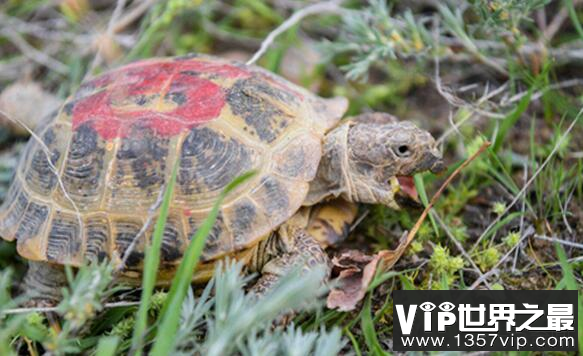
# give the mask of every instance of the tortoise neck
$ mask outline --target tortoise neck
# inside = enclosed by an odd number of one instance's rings
[[[350,123],[346,123],[339,126],[325,135],[324,140],[322,157],[319,164],[316,176],[310,184],[310,190],[303,205],[310,206],[328,200],[342,196],[349,201],[353,201],[353,191],[349,171],[348,148],[347,144],[348,138],[348,132],[350,128]]]

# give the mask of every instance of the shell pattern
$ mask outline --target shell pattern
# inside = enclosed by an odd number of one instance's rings
[[[32,140],[28,143],[6,200],[0,209],[0,236],[8,240],[17,240],[17,250],[26,259],[78,266],[87,260],[120,259],[137,235],[139,240],[126,261],[129,269],[139,269],[142,263],[145,239],[151,236],[156,216],[148,212],[158,200],[177,161],[177,180],[163,239],[162,264],[175,265],[222,190],[232,179],[250,170],[258,171],[256,175],[227,197],[203,252],[203,261],[211,261],[227,254],[249,248],[292,215],[301,206],[320,161],[322,135],[340,119],[325,114],[325,101],[294,85],[261,69],[215,58],[192,55],[188,56],[140,61],[106,73],[84,84],[38,132],[44,144]],[[151,222],[143,234],[139,234],[149,217]]]

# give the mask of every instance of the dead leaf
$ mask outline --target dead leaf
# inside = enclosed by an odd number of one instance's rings
[[[348,311],[353,310],[358,302],[364,297],[367,288],[374,276],[379,259],[379,255],[373,256],[366,255],[359,251],[355,250],[350,250],[343,253],[338,257],[334,257],[332,261],[333,265],[333,273],[339,275],[336,279],[338,286],[330,291],[327,300],[327,306],[332,309],[336,308],[342,311]]]
[[[383,250],[378,253],[383,263],[383,270],[387,271],[391,269],[401,257],[412,240],[413,236],[407,232],[404,232],[401,238],[400,238],[398,246],[393,250]]]
[[[333,267],[333,275],[339,275],[335,280],[339,285],[330,291],[327,300],[327,307],[331,309],[337,309],[341,311],[352,311],[356,306],[364,297],[368,288],[374,277],[381,261],[384,271],[392,268],[402,255],[408,245],[407,233],[405,233],[394,250],[383,250],[372,256],[368,255],[356,250],[351,250],[344,252],[338,257],[334,257],[332,261]]]

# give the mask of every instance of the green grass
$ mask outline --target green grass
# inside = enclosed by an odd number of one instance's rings
[[[255,175],[255,172],[251,172],[237,178],[226,187],[214,204],[208,216],[192,238],[189,246],[181,262],[169,292],[167,300],[162,310],[160,318],[161,320],[157,338],[151,353],[153,355],[162,355],[167,354],[168,350],[173,348],[173,337],[178,327],[180,311],[176,306],[181,305],[185,297],[206,241],[206,238],[214,225],[224,198],[238,186],[245,181]]]
[[[140,355],[145,335],[145,331],[147,326],[148,312],[150,308],[150,301],[154,289],[160,261],[160,254],[165,227],[169,212],[170,205],[173,195],[178,166],[178,162],[175,162],[170,179],[167,184],[167,187],[165,191],[159,213],[152,236],[152,240],[146,242],[144,269],[142,285],[142,292],[140,302],[140,306],[137,313],[136,323],[133,336],[132,348]]]
[[[318,290],[314,276],[294,276],[284,280],[280,288],[262,304],[247,298],[244,291],[251,278],[241,276],[241,266],[226,262],[207,286],[189,287],[207,235],[215,220],[220,199],[195,235],[169,289],[155,288],[166,219],[177,173],[173,170],[159,210],[151,241],[146,241],[142,289],[111,288],[113,266],[89,266],[70,274],[71,283],[56,313],[58,328],[40,313],[5,314],[20,302],[16,288],[26,268],[13,243],[0,241],[0,354],[82,353],[95,355],[193,353],[252,355],[293,348],[300,354],[334,354],[342,347],[358,355],[383,354],[391,336],[391,292],[396,289],[466,289],[495,266],[500,272],[487,280],[492,287],[508,289],[576,289],[581,291],[583,264],[573,258],[580,256],[580,249],[556,247],[528,236],[515,245],[525,231],[578,242],[583,208],[583,121],[578,123],[526,192],[509,211],[503,212],[550,154],[583,104],[582,85],[559,87],[580,76],[579,57],[568,57],[571,49],[583,49],[582,8],[571,0],[548,2],[537,0],[466,1],[464,6],[450,6],[431,0],[421,7],[409,2],[372,0],[368,5],[349,0],[343,4],[352,11],[341,17],[323,14],[308,18],[279,37],[258,64],[324,96],[343,95],[350,99],[349,115],[370,111],[388,112],[413,121],[440,136],[454,123],[460,126],[440,142],[451,172],[487,138],[494,144],[465,170],[446,190],[406,254],[393,270],[377,273],[362,304],[351,314],[322,308]],[[168,0],[156,3],[114,37],[121,56],[100,60],[91,75],[136,59],[199,52],[247,60],[267,34],[291,15],[292,9],[259,0],[213,1]],[[78,88],[95,58],[94,37],[110,20],[114,4],[83,10],[83,0],[70,1],[69,8],[44,0],[11,0],[0,4],[1,13],[22,22],[14,27],[32,47],[67,66],[69,73],[60,74],[46,68],[37,57],[23,52],[0,30],[0,88],[18,80],[29,77],[63,98]],[[396,238],[415,224],[419,212],[375,206],[361,209],[369,213],[342,248],[358,246],[371,253],[394,246]],[[14,157],[21,155],[21,141],[8,130],[0,129],[0,199],[4,199],[15,165]],[[425,205],[446,176],[415,175],[415,184]],[[288,329],[270,329],[280,309],[303,309]],[[567,14],[561,27],[549,40],[542,38],[545,30],[561,9]],[[111,297],[128,305],[104,306],[105,299]],[[463,247],[480,271],[475,271],[458,247]],[[499,89],[500,93],[484,100],[485,95]],[[97,288],[89,287],[92,279],[99,281]],[[583,323],[580,292],[579,321]],[[436,73],[443,92],[438,94]],[[579,346],[583,345],[583,332],[579,332]],[[305,293],[312,282],[313,293]]]
[[[583,294],[581,290],[581,285],[578,283],[574,274],[572,265],[567,261],[567,257],[565,251],[561,245],[555,242],[555,246],[563,274],[563,279],[557,284],[563,286],[563,289],[570,290],[574,290],[578,291],[578,304],[577,308],[578,312],[578,317],[579,325],[583,319]],[[583,328],[579,327],[577,330],[578,335],[578,339],[579,353],[583,353]]]
[[[364,336],[365,342],[369,351],[374,355],[384,355],[383,347],[380,345],[371,314],[371,297],[370,293],[366,300],[362,311],[361,318],[361,325]]]
[[[116,350],[118,346],[119,340],[117,337],[108,336],[110,337],[105,337],[101,338],[96,349],[95,354],[97,356],[112,356],[116,354]]]

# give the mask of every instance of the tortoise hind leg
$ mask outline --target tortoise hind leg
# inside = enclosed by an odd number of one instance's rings
[[[57,305],[62,298],[62,288],[67,285],[67,279],[63,266],[55,265],[44,262],[37,262],[29,261],[28,268],[22,287],[23,291],[29,299],[26,306],[44,307]]]
[[[305,272],[321,267],[325,270],[325,282],[329,276],[330,272],[330,267],[329,258],[319,244],[305,229],[284,224],[275,237],[280,239],[280,253],[275,257],[269,260],[261,269],[261,277],[251,289],[250,292],[261,297],[268,293],[278,282],[282,277],[298,266]]]

